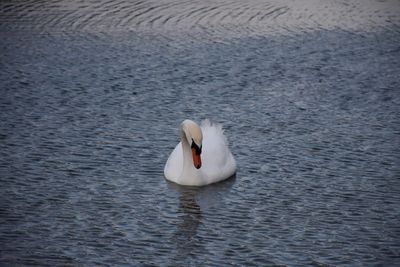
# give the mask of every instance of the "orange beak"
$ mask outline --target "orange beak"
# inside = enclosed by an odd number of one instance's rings
[[[196,169],[199,169],[201,166],[202,165],[201,160],[200,154],[198,154],[197,155],[196,150],[193,146],[192,149],[192,156],[194,165]]]

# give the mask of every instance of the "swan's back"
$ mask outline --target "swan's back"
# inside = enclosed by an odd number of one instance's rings
[[[203,133],[203,149],[204,153],[202,155],[203,167],[201,168],[210,184],[212,183],[220,181],[230,177],[235,173],[236,169],[236,163],[232,154],[229,149],[227,140],[223,133],[222,126],[219,124],[212,123],[208,120],[204,120],[201,125],[201,129]]]

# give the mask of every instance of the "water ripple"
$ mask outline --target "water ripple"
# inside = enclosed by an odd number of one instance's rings
[[[46,31],[86,30],[84,31],[147,30],[164,32],[169,31],[189,31],[207,29],[217,35],[240,35],[244,34],[259,35],[274,33],[291,33],[301,31],[336,29],[348,30],[361,29],[369,31],[388,27],[392,28],[400,24],[399,14],[400,8],[396,1],[352,1],[352,3],[332,1],[315,1],[304,3],[289,0],[283,1],[261,1],[257,0],[247,1],[183,1],[109,1],[105,0],[99,1],[94,4],[86,1],[73,1],[53,0],[43,2],[27,1],[10,4],[6,1],[0,3],[0,11],[2,28],[14,29],[18,27]]]
[[[237,266],[395,266],[399,257],[400,182],[399,178],[400,138],[400,63],[399,11],[394,1],[313,1],[305,3],[294,1],[147,1],[33,1],[0,1],[0,185],[0,265],[79,266]],[[202,188],[181,187],[165,181],[162,170],[168,155],[179,140],[178,125],[185,117],[197,120],[208,118],[222,123],[238,164],[238,175],[222,183]]]

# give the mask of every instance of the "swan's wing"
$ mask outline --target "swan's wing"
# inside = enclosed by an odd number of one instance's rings
[[[182,145],[180,141],[170,155],[165,165],[164,170],[164,174],[167,179],[174,182],[177,182],[177,180],[181,174],[183,166],[183,156]]]
[[[236,163],[234,158],[229,149],[228,144],[226,138],[223,133],[222,126],[218,124],[212,124],[207,120],[202,122],[201,128],[203,133],[203,138],[202,169],[206,176],[209,182],[217,182],[228,178],[234,174],[236,170]]]

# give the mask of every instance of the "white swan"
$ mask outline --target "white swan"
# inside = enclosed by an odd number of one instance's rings
[[[164,174],[167,180],[183,185],[194,186],[201,186],[221,181],[230,177],[236,173],[236,162],[228,147],[226,138],[223,133],[222,126],[217,124],[212,124],[207,120],[203,121],[200,128],[195,122],[189,120],[184,120],[181,125],[181,141],[175,148],[170,155],[165,165]]]

